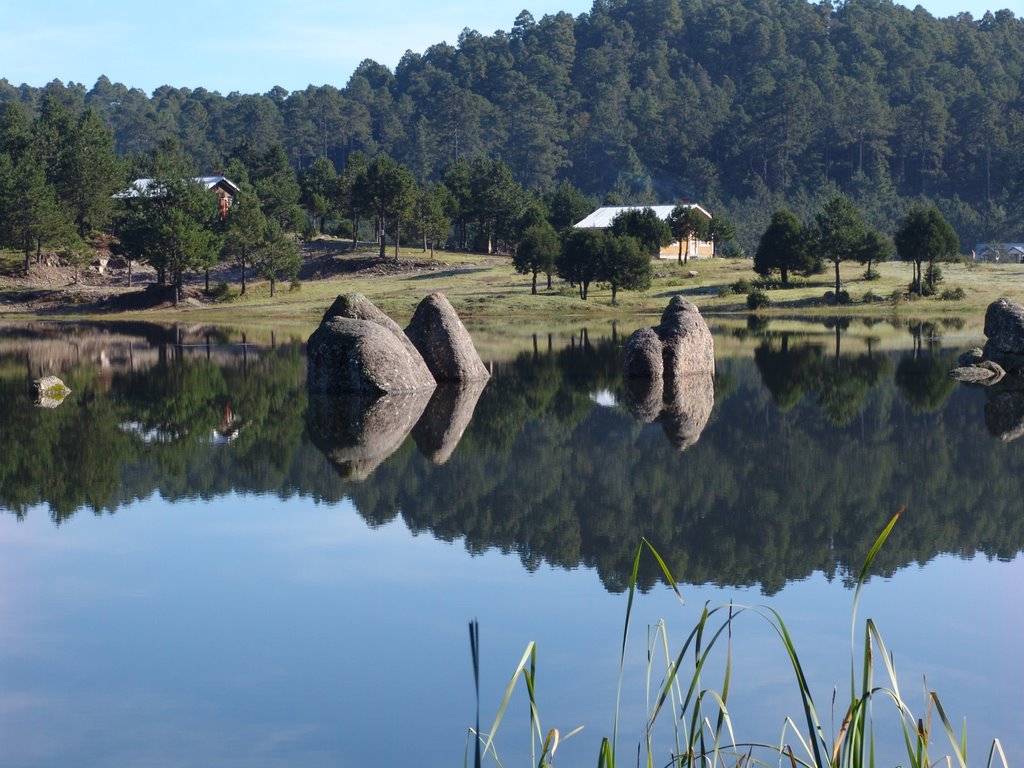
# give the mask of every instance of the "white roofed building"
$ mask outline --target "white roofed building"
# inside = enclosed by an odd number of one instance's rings
[[[605,229],[610,227],[615,217],[624,212],[634,210],[652,209],[660,219],[666,222],[676,206],[672,205],[644,206],[636,205],[634,206],[609,206],[599,208],[574,225],[574,228],[596,228]],[[712,241],[701,240],[692,236],[687,251],[690,258],[707,258],[715,255]],[[679,253],[679,245],[678,240],[662,248],[659,254],[659,258],[664,259],[676,258]],[[688,207],[695,209],[704,215],[710,220],[712,216],[706,209],[696,204],[684,204]]]
[[[973,253],[975,261],[986,261],[1000,263],[1011,263],[1020,264],[1024,263],[1024,243],[982,243],[975,247]]]
[[[219,211],[222,218],[226,215],[227,209],[233,205],[239,193],[239,187],[224,176],[204,176],[194,178],[193,181],[203,185],[206,190],[212,190],[216,193],[219,203]],[[163,193],[153,178],[140,178],[133,181],[129,187],[113,196],[118,199],[128,199],[157,196]]]

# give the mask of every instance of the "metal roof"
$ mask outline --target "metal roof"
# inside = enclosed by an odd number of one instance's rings
[[[144,196],[159,195],[160,191],[154,187],[151,191],[150,189],[155,180],[151,178],[141,178],[133,181],[127,189],[114,195],[116,199],[133,198]],[[205,189],[209,190],[223,182],[230,187],[232,194],[238,194],[239,187],[224,176],[193,177],[193,181],[203,185]]]
[[[575,228],[606,228],[610,227],[614,218],[622,212],[634,210],[643,210],[650,207],[661,220],[667,220],[676,206],[672,205],[644,206],[635,205],[633,206],[615,206],[599,208],[574,225]],[[696,208],[710,219],[712,214],[697,204],[683,204],[687,207]]]

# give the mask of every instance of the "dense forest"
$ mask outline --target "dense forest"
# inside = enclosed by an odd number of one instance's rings
[[[37,113],[48,94],[77,115],[90,107],[112,133],[118,154],[139,157],[173,138],[205,173],[225,168],[231,157],[260,155],[279,145],[297,173],[324,157],[340,170],[355,151],[371,157],[386,152],[423,183],[438,180],[457,159],[500,158],[524,188],[544,192],[565,181],[595,199],[645,205],[693,199],[734,219],[748,255],[774,209],[784,205],[804,217],[836,190],[850,194],[872,225],[890,233],[913,201],[927,197],[954,226],[966,250],[979,241],[1024,238],[1024,21],[1009,11],[936,19],[923,9],[909,10],[888,0],[807,1],[803,0],[596,0],[590,12],[575,18],[564,12],[535,19],[524,10],[508,31],[485,35],[466,29],[455,46],[425,42],[424,53],[408,52],[393,70],[367,59],[340,86],[323,85],[292,92],[277,87],[263,94],[221,93],[163,85],[150,95],[102,76],[93,86],[55,81],[40,89],[0,81],[0,102],[16,101]]]

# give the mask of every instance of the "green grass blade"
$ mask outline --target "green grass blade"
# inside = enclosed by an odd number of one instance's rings
[[[487,736],[483,751],[484,756],[490,751],[493,753],[493,739],[502,720],[520,675],[525,670],[526,665],[534,651],[536,645],[532,640],[527,646],[525,653],[516,668],[506,688],[505,692],[494,721]]]
[[[897,522],[906,509],[906,504],[895,513],[876,539],[863,563],[857,579],[851,611],[851,632],[850,637],[851,659],[851,696],[855,688],[854,676],[855,640],[858,608],[862,589],[867,580],[872,565],[876,556],[891,533]]]
[[[628,637],[639,567],[640,559],[643,549],[644,540],[641,538],[641,543],[638,547],[635,555],[628,587],[627,604],[620,653],[620,657],[613,723],[612,739],[609,747],[611,754],[612,764],[614,764],[614,757],[616,753],[621,692],[624,670],[624,661],[628,643]]]
[[[480,675],[479,671],[480,667],[479,626],[478,622],[475,618],[469,625],[469,629],[476,701],[475,757],[474,764],[475,768],[482,768],[481,748],[479,735],[480,731],[480,696],[479,683]]]
[[[947,735],[953,748],[954,755],[960,768],[966,768],[966,752],[961,750],[950,723],[945,713],[937,694],[933,692],[930,695],[930,699],[934,704]]]
[[[814,764],[818,766],[828,765],[820,749],[825,742],[824,735],[806,676],[790,634],[780,614],[772,608],[765,608],[775,619],[769,622],[781,639],[795,675],[804,711],[805,720],[808,728],[808,736],[812,750],[809,754]]]
[[[685,604],[683,596],[678,588],[676,581],[670,570],[664,560],[656,549],[646,538],[640,539],[647,547],[656,560],[668,584],[673,590],[680,603]]]

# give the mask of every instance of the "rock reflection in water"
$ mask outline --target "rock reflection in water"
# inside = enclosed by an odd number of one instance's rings
[[[487,384],[486,379],[459,384],[442,384],[435,390],[425,411],[413,430],[413,437],[421,453],[435,464],[440,465],[446,463],[454,451],[471,421],[480,396]]]
[[[1010,442],[1024,435],[1024,384],[1015,382],[1013,387],[1001,385],[991,389],[986,389],[985,418],[986,427],[989,433],[1005,442]]]
[[[419,419],[431,398],[432,392],[428,390],[408,393],[396,393],[375,398],[355,395],[333,395],[310,393],[306,421],[310,438],[345,478],[364,479],[400,447]]]
[[[663,384],[661,380],[626,379],[629,408],[634,417],[645,423],[659,423],[671,444],[680,451],[686,450],[698,441],[710,418],[714,405],[714,382],[712,374],[705,372],[680,375]]]
[[[449,384],[432,390],[384,395],[376,398],[356,395],[331,395],[310,393],[307,414],[307,428],[311,439],[345,478],[365,479],[382,463],[400,448],[410,433],[421,453],[435,464],[443,464],[451,457],[471,420],[478,400],[487,382],[479,381],[463,385]]]

